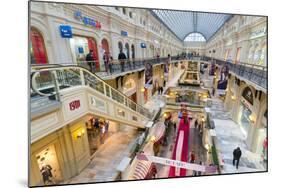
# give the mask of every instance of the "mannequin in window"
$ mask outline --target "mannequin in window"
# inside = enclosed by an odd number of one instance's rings
[[[52,179],[53,176],[51,170],[52,172],[52,168],[51,166],[47,164],[47,165],[44,164],[41,169],[41,171],[40,169],[42,175],[43,181],[45,185],[54,184],[53,180]]]

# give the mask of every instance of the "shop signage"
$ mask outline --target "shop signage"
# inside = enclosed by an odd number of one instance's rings
[[[209,173],[215,173],[217,169],[217,167],[215,166],[209,166],[199,165],[197,164],[184,162],[176,160],[172,160],[167,158],[158,157],[150,155],[142,154],[144,153],[140,153],[138,154],[137,155],[137,159],[140,160],[148,161],[152,162],[169,166],[173,166],[177,168],[181,168],[198,171]]]
[[[101,29],[101,23],[98,21],[88,17],[84,16],[83,16],[81,11],[75,11],[74,14],[75,19],[76,19],[84,23],[85,25],[94,27],[98,29]]]
[[[79,46],[81,47],[78,47],[78,52],[79,54],[83,54],[84,52],[84,51],[83,47]]]
[[[75,100],[69,103],[69,108],[72,112],[73,111],[80,108],[81,104],[80,106],[80,100]]]
[[[259,37],[266,35],[266,28],[261,28],[261,29],[254,31],[250,33],[250,39],[251,39]]]
[[[72,30],[71,26],[67,25],[61,25],[59,26],[61,37],[64,38],[72,38]]]
[[[145,43],[141,43],[141,48],[146,48],[146,44]]]
[[[128,36],[128,32],[126,31],[121,30],[121,36]]]

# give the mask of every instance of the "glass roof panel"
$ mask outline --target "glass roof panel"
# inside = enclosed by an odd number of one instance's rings
[[[191,33],[198,33],[202,34],[205,38],[207,40],[209,40],[228,19],[232,16],[231,14],[211,13],[195,12],[185,11],[163,10],[159,10],[156,9],[152,10],[154,16],[161,20],[179,39],[183,40]]]

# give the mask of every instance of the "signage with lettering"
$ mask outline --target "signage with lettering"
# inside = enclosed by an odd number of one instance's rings
[[[178,160],[173,160],[166,158],[158,157],[150,155],[142,154],[144,153],[140,153],[138,154],[137,155],[137,159],[140,160],[150,161],[151,162],[165,165],[169,166],[173,166],[179,168],[183,168],[191,170],[199,171],[209,173],[215,173],[217,169],[217,167],[215,166],[208,166],[200,165],[192,163],[183,162]]]
[[[59,26],[61,37],[64,38],[72,38],[72,30],[71,26],[67,25],[61,25]]]
[[[81,46],[79,47],[78,48],[78,53],[83,54],[84,52],[84,50],[82,46]]]
[[[81,11],[75,11],[74,14],[75,19],[76,19],[82,22],[86,25],[94,27],[98,29],[101,29],[101,23],[99,21],[95,20],[92,18],[86,17],[88,16],[83,16]]]
[[[128,32],[126,31],[121,30],[121,35],[124,36],[128,36]]]
[[[69,103],[69,107],[70,111],[73,111],[80,108],[80,100],[75,100]]]

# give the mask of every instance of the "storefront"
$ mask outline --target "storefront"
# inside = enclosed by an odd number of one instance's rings
[[[96,152],[99,148],[114,132],[118,131],[118,128],[116,131],[117,124],[114,122],[101,117],[91,115],[87,115],[79,120],[75,125],[84,124],[87,131],[84,130],[77,133],[77,137],[82,136],[82,134],[86,134],[88,142],[89,148],[86,149],[88,149],[91,156]]]
[[[125,54],[128,60],[129,58],[130,60],[130,48],[128,43],[126,43],[125,46]]]
[[[127,96],[133,101],[136,103],[137,103],[137,89],[135,81],[131,78],[132,79],[128,79],[125,83],[123,87],[123,93]]]
[[[72,54],[74,61],[78,64],[85,64],[86,62],[86,57],[87,55],[90,51],[91,49],[93,52],[93,57],[95,62],[95,66],[96,70],[99,70],[100,67],[99,62],[98,51],[97,47],[97,43],[95,39],[91,37],[77,36],[72,36],[74,37],[70,38],[70,45]]]
[[[251,121],[252,114],[253,104],[254,99],[253,94],[250,88],[248,87],[246,87],[242,93],[240,104],[239,115],[239,120],[238,122],[241,127],[241,129],[245,136],[247,136],[250,129],[252,122],[251,124],[252,119]]]
[[[30,35],[31,40],[30,53],[31,64],[47,64],[48,62],[46,50],[43,36],[41,34],[36,28],[32,27],[31,28],[31,37]]]

